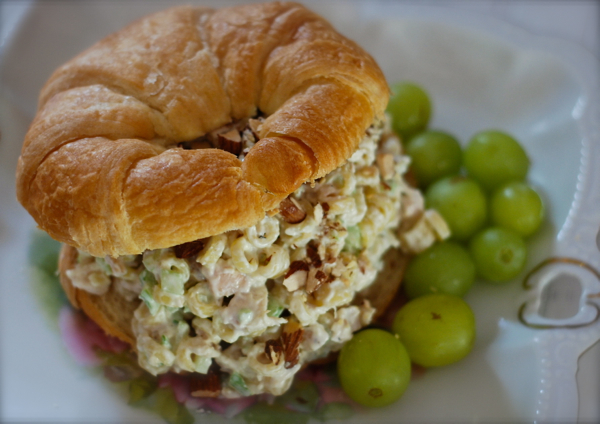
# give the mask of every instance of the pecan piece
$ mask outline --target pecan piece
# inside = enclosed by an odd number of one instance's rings
[[[267,357],[273,364],[278,365],[280,361],[284,355],[284,348],[281,339],[271,339],[266,342],[265,349],[265,353]]]
[[[240,134],[238,130],[234,129],[229,131],[222,134],[216,134],[219,142],[219,148],[226,151],[231,153],[237,156],[242,152],[243,146]]]
[[[309,271],[309,267],[307,263],[303,261],[296,261],[292,262],[287,272],[284,277],[284,279],[288,278],[292,275],[298,271]]]
[[[288,197],[280,203],[280,213],[286,222],[292,224],[296,224],[301,222],[306,218],[306,214],[301,208],[296,201],[296,200],[290,197]]]
[[[283,331],[278,339],[272,339],[267,341],[265,347],[265,354],[273,364],[277,365],[283,357],[285,361],[284,367],[287,369],[294,367],[299,361],[299,347],[302,340],[304,331],[300,324],[296,321],[289,321],[283,328]]]
[[[190,242],[181,244],[174,247],[174,252],[177,258],[182,259],[190,257],[195,256],[204,248],[205,243],[205,239],[200,239]]]
[[[317,270],[313,271],[314,269],[309,273],[308,280],[306,284],[306,293],[311,294],[318,290],[323,284],[330,283],[335,278],[332,276],[327,274],[321,270]]]
[[[221,392],[221,385],[219,371],[215,366],[211,366],[206,374],[193,373],[190,382],[190,394],[194,397],[210,397],[215,398],[219,396]]]
[[[322,265],[322,261],[320,256],[318,252],[318,248],[316,247],[311,243],[307,246],[307,256],[310,261],[311,265],[316,268],[320,268]]]
[[[289,321],[284,327],[281,336],[281,341],[284,348],[285,366],[286,370],[293,367],[299,362],[299,347],[301,342],[302,342],[304,330],[298,322],[294,321]]]
[[[315,277],[321,284],[328,283],[332,281],[332,280],[331,276],[329,276],[324,272],[320,270],[316,273]]]

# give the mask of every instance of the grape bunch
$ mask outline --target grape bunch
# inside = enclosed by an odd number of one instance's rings
[[[387,111],[391,118],[392,128],[401,139],[406,152],[411,158],[412,170],[420,189],[424,191],[426,206],[437,210],[445,219],[451,231],[451,239],[434,245],[414,258],[408,266],[403,283],[404,291],[409,300],[397,313],[390,332],[379,329],[367,329],[360,332],[343,347],[338,360],[338,374],[343,388],[352,399],[366,406],[382,406],[393,402],[405,392],[411,374],[411,363],[426,367],[446,366],[463,358],[472,350],[475,339],[475,320],[472,310],[462,298],[474,284],[476,277],[492,282],[510,281],[523,271],[527,255],[526,239],[538,230],[544,218],[544,205],[538,192],[526,182],[530,161],[522,146],[510,134],[494,129],[481,131],[470,139],[464,149],[454,136],[444,131],[428,129],[432,107],[429,95],[415,83],[402,82],[394,85]]]
[[[410,298],[429,293],[445,293],[463,296],[474,282],[473,266],[479,278],[494,282],[510,281],[524,269],[527,253],[524,239],[538,231],[544,216],[544,205],[538,192],[526,182],[530,161],[523,148],[515,138],[505,132],[493,129],[480,131],[470,139],[463,150],[458,140],[446,132],[427,129],[432,107],[429,97],[423,89],[412,83],[401,82],[393,86],[388,110],[393,122],[398,121],[405,123],[400,127],[391,125],[401,138],[407,153],[411,158],[413,171],[420,188],[425,192],[426,205],[439,211],[451,229],[450,241],[434,246],[415,259],[409,267],[406,278],[405,290]],[[408,108],[404,104],[411,104],[414,110],[426,110],[427,112],[411,119],[403,117]]]

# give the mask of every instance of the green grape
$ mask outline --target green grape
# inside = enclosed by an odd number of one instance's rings
[[[393,335],[386,331],[378,329],[367,329],[358,333],[348,342],[344,345],[338,358],[337,366],[338,374],[342,387],[349,397],[360,404],[371,407],[385,406],[399,399],[406,389],[411,375],[411,366],[409,357],[403,345]]]
[[[544,213],[543,203],[539,194],[530,186],[522,182],[512,182],[502,186],[493,193],[490,202],[490,215],[492,223],[497,226],[507,228],[512,230],[524,237],[530,236],[537,231],[543,219]]]
[[[526,245],[522,238],[516,233],[508,229],[497,227],[492,227],[484,230],[475,235],[469,244],[469,250],[475,264],[476,270],[478,275],[487,280],[495,282],[500,282],[510,280],[517,276],[524,269],[527,253]]]
[[[443,217],[450,228],[452,239],[462,241],[469,239],[472,235],[483,227],[487,219],[487,202],[485,194],[479,185],[473,180],[469,178],[460,176],[448,177],[435,182],[431,185],[426,192],[425,197],[427,207],[436,209]]]
[[[412,160],[412,167],[420,186],[425,187],[437,180],[447,176],[458,174],[460,169],[462,152],[458,141],[452,135],[439,131],[426,131],[417,135],[409,141],[406,151]]]
[[[475,179],[486,189],[490,191],[509,181],[516,180],[524,180],[527,174],[529,166],[529,160],[525,152],[518,142],[511,136],[499,131],[490,130],[477,133],[470,141],[463,152],[463,163],[469,176]]]
[[[463,296],[468,292],[475,280],[475,266],[468,252],[461,246],[454,242],[447,241],[434,245],[413,259],[408,266],[404,278],[404,289],[410,299],[433,293],[444,293],[459,296]]]
[[[428,124],[431,112],[431,105],[428,94],[419,86],[408,82],[402,82],[392,85],[392,94],[389,101],[387,109],[392,118],[392,129],[400,136],[403,141],[408,141],[413,135],[424,130]]]
[[[434,367],[447,365],[455,362],[465,357],[472,349],[475,339],[475,320],[474,315],[468,304],[459,297],[446,294],[430,294],[413,299],[398,311],[393,324],[393,332],[399,335],[401,341],[405,346],[412,362],[425,367]]]

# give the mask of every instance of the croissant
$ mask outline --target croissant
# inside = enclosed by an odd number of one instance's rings
[[[176,7],[144,18],[111,35],[56,70],[41,91],[38,112],[26,136],[17,168],[17,198],[40,226],[54,238],[96,256],[138,254],[146,250],[172,246],[255,224],[302,184],[323,177],[349,159],[370,124],[383,116],[389,93],[385,78],[374,60],[357,45],[336,32],[324,19],[296,3],[275,2],[214,10],[197,7]],[[216,148],[192,150],[168,147],[198,138],[228,123],[260,114],[266,116],[257,143],[241,161],[236,155]]]

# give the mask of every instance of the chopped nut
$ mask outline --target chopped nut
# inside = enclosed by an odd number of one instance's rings
[[[208,397],[215,398],[219,396],[221,392],[221,385],[219,371],[215,366],[211,366],[206,374],[193,373],[190,382],[190,394],[194,397]]]
[[[309,295],[313,293],[320,288],[323,284],[331,282],[333,279],[333,277],[329,276],[321,270],[314,268],[312,268],[308,274],[308,278],[306,284],[306,291]]]
[[[298,363],[299,357],[299,347],[302,341],[304,330],[298,322],[294,321],[289,321],[284,327],[281,336],[281,341],[284,349],[285,367],[287,369],[294,367]]]
[[[259,135],[262,127],[262,123],[259,119],[249,119],[248,122],[248,126],[252,132],[257,143],[260,138]]]
[[[265,347],[265,353],[267,357],[273,364],[278,365],[280,361],[284,356],[284,349],[281,338],[277,339],[272,339],[267,341]]]
[[[392,178],[394,174],[394,159],[392,154],[388,153],[379,153],[376,158],[376,162],[379,168],[381,177],[385,180]]]
[[[402,250],[408,253],[417,254],[422,252],[432,245],[436,240],[435,234],[427,222],[424,216],[410,229],[410,230],[400,234],[401,246]]]
[[[260,363],[266,365],[273,363],[273,361],[266,353],[266,348],[265,351],[261,353],[260,353],[256,356],[256,360]]]
[[[419,190],[410,188],[402,194],[401,201],[401,216],[400,231],[403,232],[410,229],[422,218],[424,210],[424,198]]]
[[[448,238],[450,235],[450,230],[448,225],[440,214],[435,210],[431,209],[425,211],[424,215],[426,220],[430,227],[434,232],[438,241],[441,241]]]
[[[295,261],[291,263],[290,267],[284,277],[283,285],[291,292],[296,290],[305,285],[308,276],[309,266],[306,262],[302,261]]]
[[[306,218],[306,214],[301,208],[295,200],[289,196],[280,203],[280,213],[286,222],[292,224],[296,224],[301,222]]]
[[[278,365],[282,357],[285,361],[284,367],[287,369],[291,368],[297,364],[299,359],[299,347],[302,341],[304,331],[301,325],[296,320],[291,320],[283,327],[283,331],[278,339],[271,339],[266,342],[264,353],[274,365]]]
[[[242,152],[243,147],[241,137],[239,131],[235,129],[234,129],[222,134],[216,134],[219,142],[219,148],[220,148],[237,156]]]
[[[299,270],[290,276],[284,279],[283,284],[287,289],[290,292],[297,290],[305,285],[308,277],[308,272],[304,270]]]
[[[315,276],[315,278],[321,282],[322,284],[326,283],[330,283],[334,278],[331,276],[322,271],[318,271]]]
[[[284,278],[286,279],[298,271],[308,271],[309,267],[307,263],[303,261],[295,261],[293,262],[292,262]]]
[[[307,258],[308,258],[310,262],[309,263],[315,268],[320,268],[322,265],[322,261],[317,249],[312,243],[307,246]]]
[[[190,257],[195,256],[204,248],[205,242],[206,239],[200,239],[194,241],[175,246],[173,249],[175,254],[177,258],[182,259]]]
[[[408,218],[412,217],[416,215],[420,215],[424,209],[424,199],[422,194],[419,190],[415,189],[408,189],[404,194],[403,192],[401,209],[403,218]]]

